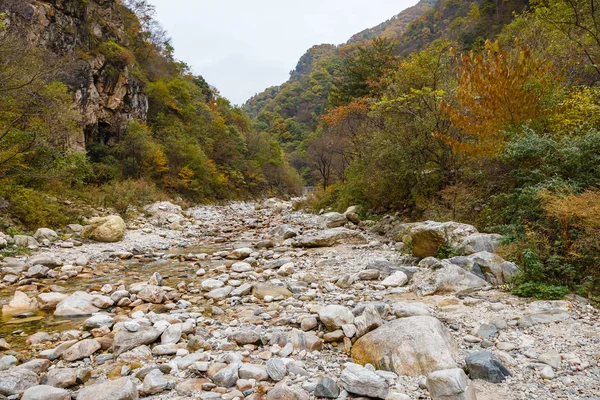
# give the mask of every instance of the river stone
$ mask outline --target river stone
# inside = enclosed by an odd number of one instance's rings
[[[33,312],[39,309],[38,301],[34,298],[30,298],[24,293],[20,291],[16,291],[8,305],[4,305],[2,308],[2,312],[5,314],[15,314],[27,312]]]
[[[248,344],[254,344],[260,342],[260,335],[256,331],[247,329],[240,331],[236,332],[229,336],[229,339],[241,346]]]
[[[335,212],[324,213],[320,218],[320,223],[319,221],[320,226],[324,229],[331,228],[335,228],[344,226],[348,221],[345,215]]]
[[[287,372],[287,368],[285,364],[282,359],[278,358],[272,358],[267,361],[266,366],[266,371],[271,379],[276,382],[282,381],[285,377]]]
[[[233,290],[230,294],[233,297],[240,297],[249,294],[252,290],[252,285],[248,283],[243,283],[243,284]]]
[[[239,379],[253,379],[257,381],[267,381],[270,375],[268,374],[264,365],[260,365],[247,363],[243,363],[239,369]]]
[[[16,365],[18,361],[17,358],[12,355],[8,355],[0,357],[0,371],[8,370]]]
[[[551,351],[541,354],[538,358],[539,361],[550,366],[555,369],[559,369],[562,367],[561,356],[557,351],[551,350]]]
[[[179,323],[170,325],[162,334],[161,337],[161,344],[165,345],[166,344],[175,344],[179,342],[182,336],[183,330],[183,324]]]
[[[231,268],[232,271],[238,273],[248,272],[253,271],[252,265],[246,262],[237,262],[232,265]]]
[[[201,282],[201,288],[205,291],[211,291],[217,288],[222,288],[225,284],[223,281],[215,279],[207,279]]]
[[[288,386],[283,383],[276,386],[267,393],[266,400],[309,400],[308,394],[301,388],[295,385],[291,386]]]
[[[116,357],[127,351],[142,345],[150,344],[157,340],[161,333],[160,331],[150,327],[142,327],[136,332],[130,332],[126,330],[118,331],[114,337],[113,344],[113,352]]]
[[[381,285],[387,287],[397,287],[402,286],[408,281],[408,277],[407,276],[404,272],[400,271],[396,271],[381,282]]]
[[[458,368],[443,370],[434,372],[428,375],[426,385],[433,400],[476,400],[476,395],[473,386],[469,384],[468,378],[462,369]]]
[[[238,260],[242,260],[248,258],[253,252],[254,251],[250,248],[245,247],[243,248],[234,249],[234,250],[228,254],[226,258],[231,259]]]
[[[285,240],[288,239],[293,238],[297,236],[297,232],[288,225],[286,224],[282,224],[275,228],[274,228],[268,232],[268,236],[275,238],[280,238]]]
[[[53,387],[48,385],[40,385],[29,388],[25,391],[21,400],[71,400],[71,395],[69,391],[64,389],[58,388]]]
[[[160,304],[164,301],[166,296],[164,291],[161,287],[153,285],[145,285],[141,291],[137,293],[137,297],[147,303]]]
[[[122,240],[125,234],[126,226],[124,221],[120,216],[112,215],[114,216],[100,217],[96,217],[91,220],[89,225],[85,226],[82,233],[82,237],[85,238],[101,242],[118,242]]]
[[[13,239],[16,246],[19,247],[24,248],[35,247],[35,248],[39,247],[39,244],[37,240],[31,236],[23,235],[14,235]]]
[[[106,381],[89,386],[81,390],[77,396],[77,400],[139,400],[138,391],[132,379],[128,377],[124,377],[118,379]]]
[[[47,254],[41,254],[31,258],[28,260],[28,264],[33,266],[34,265],[42,265],[51,268],[55,268],[64,264],[57,257],[50,253]]]
[[[468,255],[480,252],[485,252],[494,253],[499,244],[500,240],[502,236],[498,234],[474,233],[469,236],[463,241],[462,246],[461,245],[463,254]]]
[[[488,351],[478,351],[468,355],[465,360],[468,373],[471,379],[481,379],[493,383],[502,383],[507,377],[512,375],[508,369],[496,358],[494,354]]]
[[[233,287],[229,286],[225,286],[223,287],[214,289],[209,292],[205,294],[205,297],[212,299],[216,301],[224,299],[228,297],[233,290]]]
[[[488,288],[489,284],[481,278],[470,272],[466,271],[460,267],[446,260],[426,259],[431,260],[435,263],[429,268],[423,268],[413,276],[411,290],[421,296],[437,294],[466,292]]]
[[[431,316],[427,306],[423,303],[415,302],[413,303],[397,302],[392,305],[391,309],[391,313],[398,318],[403,318],[415,316]]]
[[[369,304],[359,316],[355,318],[354,324],[356,328],[356,333],[358,337],[360,337],[373,330],[376,329],[383,324],[382,318],[375,305]]]
[[[212,378],[213,382],[219,386],[223,387],[228,388],[234,387],[237,382],[239,378],[238,372],[240,368],[240,364],[237,363],[233,363],[222,369],[215,374]]]
[[[33,236],[36,240],[40,241],[44,240],[48,240],[52,242],[57,240],[58,238],[58,234],[53,230],[46,228],[39,228],[35,233]]]
[[[306,350],[304,351],[311,352],[317,350],[321,350],[323,343],[321,339],[318,336],[311,332],[303,332],[297,329],[292,329],[292,331],[284,332],[279,332],[273,333],[270,341],[270,345],[276,344],[283,349],[288,343],[291,344],[294,350],[299,351]]]
[[[331,229],[314,231],[308,231],[296,238],[292,243],[292,247],[305,247],[309,248],[318,247],[330,247],[339,244],[364,244],[368,243],[367,239],[358,231],[344,228],[335,228]]]
[[[341,387],[350,393],[374,398],[385,399],[387,396],[389,391],[389,387],[385,379],[381,377],[374,372],[367,369],[359,365],[351,363],[346,363],[340,377],[340,383]]]
[[[46,277],[50,269],[48,267],[41,265],[35,265],[33,266],[23,273],[24,277],[29,278],[42,278]]]
[[[292,296],[292,294],[289,290],[284,287],[275,285],[270,283],[258,283],[253,286],[252,294],[259,299],[264,300],[266,296],[271,296],[275,298],[282,296],[282,297],[287,298]]]
[[[99,313],[86,320],[83,324],[83,329],[90,330],[98,328],[105,327],[111,328],[114,323],[114,318],[109,315],[105,313]]]
[[[54,313],[55,316],[63,316],[67,317],[91,315],[96,313],[100,310],[92,304],[95,297],[83,291],[77,291],[59,303],[58,304]]]
[[[70,224],[65,227],[65,229],[66,233],[71,234],[81,234],[84,228],[82,225],[78,224]]]
[[[495,254],[485,251],[470,255],[468,258],[481,272],[485,277],[486,281],[496,286],[504,284],[517,274],[519,270],[516,264],[505,260],[501,257]]]
[[[411,244],[412,251],[412,255],[416,257],[430,257],[435,256],[440,246],[450,245],[458,249],[467,237],[478,232],[476,228],[470,225],[453,222],[444,222],[427,221],[415,223],[402,224],[399,234],[399,238],[402,242]]]
[[[60,358],[62,355],[68,348],[77,343],[77,340],[69,340],[60,344],[56,347],[52,349],[44,350],[39,354],[41,354],[45,357],[46,357],[50,360],[54,360]]]
[[[31,371],[24,369],[13,368],[6,371],[0,371],[0,395],[8,396],[19,395],[29,388],[39,384],[39,379],[38,375]]]
[[[380,370],[392,371],[399,375],[407,375],[411,376],[426,375],[437,370],[449,369],[456,367],[455,358],[457,346],[452,337],[440,321],[435,318],[426,316],[417,316],[398,319],[383,325],[358,339],[352,348],[351,352],[354,362],[364,365],[368,363]]]
[[[142,392],[146,395],[151,395],[163,392],[168,386],[168,382],[165,378],[162,372],[158,369],[153,369],[144,377],[143,381]]]
[[[335,380],[331,378],[327,377],[320,380],[316,386],[314,393],[315,397],[322,398],[328,398],[337,399],[340,393],[340,390]]]
[[[44,310],[48,310],[55,309],[58,304],[63,300],[70,296],[62,293],[54,292],[50,292],[48,293],[42,293],[38,295],[38,301],[40,308]]]
[[[329,305],[324,307],[318,312],[319,318],[324,325],[329,330],[333,331],[339,329],[346,324],[352,324],[354,321],[354,316],[351,310],[346,307],[339,305]]]
[[[67,361],[74,361],[89,357],[101,348],[100,344],[97,340],[93,339],[86,339],[79,342],[68,348],[62,355],[63,359]]]
[[[30,388],[25,391],[21,400],[71,400],[71,393],[67,390],[46,385],[40,385],[38,386],[34,386]]]
[[[55,368],[50,370],[49,370],[46,376],[46,383],[51,386],[61,388],[67,388],[73,386],[77,383],[77,370],[73,368]]]

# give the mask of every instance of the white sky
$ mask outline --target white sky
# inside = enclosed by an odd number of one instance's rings
[[[156,6],[159,20],[172,38],[177,58],[189,64],[195,73],[202,75],[234,104],[243,104],[248,98],[270,86],[278,85],[286,81],[302,55],[313,45],[324,43],[339,44],[344,43],[354,34],[383,22],[410,6],[416,4],[416,0],[190,0],[149,0]]]

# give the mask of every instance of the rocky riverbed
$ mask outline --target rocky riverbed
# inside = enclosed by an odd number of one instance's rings
[[[402,224],[390,216],[377,223],[359,220],[351,208],[344,214],[330,213],[318,216],[292,211],[291,203],[272,199],[259,204],[241,203],[193,208],[185,211],[170,203],[157,203],[126,224],[116,216],[91,220],[86,227],[72,225],[59,232],[40,228],[34,237],[0,235],[0,247],[30,247],[30,255],[6,257],[0,262],[0,398],[97,400],[162,399],[277,399],[352,398],[461,400],[600,399],[600,327],[598,311],[583,299],[573,296],[563,301],[534,301],[518,298],[497,288],[519,268],[493,254],[498,237],[481,233],[471,226],[455,223]],[[442,260],[434,257],[442,244],[449,244],[463,255]]]

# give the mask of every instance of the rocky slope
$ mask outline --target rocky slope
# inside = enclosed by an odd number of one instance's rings
[[[128,122],[133,119],[145,120],[148,110],[148,101],[142,82],[132,74],[133,64],[108,68],[108,61],[104,55],[93,51],[98,44],[111,40],[124,45],[126,41],[124,18],[124,9],[117,0],[0,0],[0,11],[6,14],[5,23],[10,31],[16,32],[27,39],[32,45],[45,47],[57,55],[64,56],[71,60],[61,71],[61,79],[70,87],[74,94],[74,104],[81,113],[84,127],[80,137],[75,139],[74,147],[80,150],[85,150],[86,141],[113,141],[122,133]]]
[[[291,211],[291,204],[272,199],[262,204],[237,203],[221,207],[199,207],[184,211],[169,203],[159,203],[147,208],[147,215],[123,225],[118,217],[92,220],[91,227],[70,226],[60,233],[42,229],[33,237],[3,235],[0,246],[30,246],[32,255],[3,258],[1,265],[3,314],[0,329],[0,397],[31,399],[135,399],[139,398],[260,399],[362,398],[399,399],[592,399],[600,397],[598,358],[600,354],[598,311],[579,298],[551,302],[520,299],[494,288],[517,269],[492,253],[498,237],[479,233],[471,226],[454,223],[402,224],[388,217],[377,225],[359,221],[353,211],[316,216]],[[431,257],[431,250],[444,238],[465,254],[444,261]],[[80,238],[81,234],[105,242],[96,242]]]

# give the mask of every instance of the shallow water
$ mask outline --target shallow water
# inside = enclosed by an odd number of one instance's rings
[[[175,287],[182,281],[190,282],[196,279],[196,271],[199,267],[193,261],[182,262],[177,259],[167,260],[153,260],[133,259],[126,261],[122,261],[99,264],[92,272],[83,272],[76,277],[66,280],[40,279],[36,284],[37,290],[25,290],[29,298],[47,290],[52,285],[59,286],[64,289],[64,293],[72,293],[76,291],[99,291],[104,284],[116,286],[147,281],[156,271],[163,277],[163,286]],[[26,318],[17,318],[11,315],[0,313],[0,338],[5,338],[12,346],[12,350],[18,351],[27,348],[26,340],[32,333],[41,332],[53,333],[73,329],[80,329],[82,322],[89,317],[70,318],[60,317],[55,317],[52,310],[47,311],[41,310]],[[8,304],[16,290],[24,290],[16,285],[0,289],[0,310],[2,305]],[[196,254],[203,253],[210,254],[219,250],[205,247],[201,250],[187,248],[183,254]],[[207,266],[221,263],[214,261],[201,261],[200,265]]]

